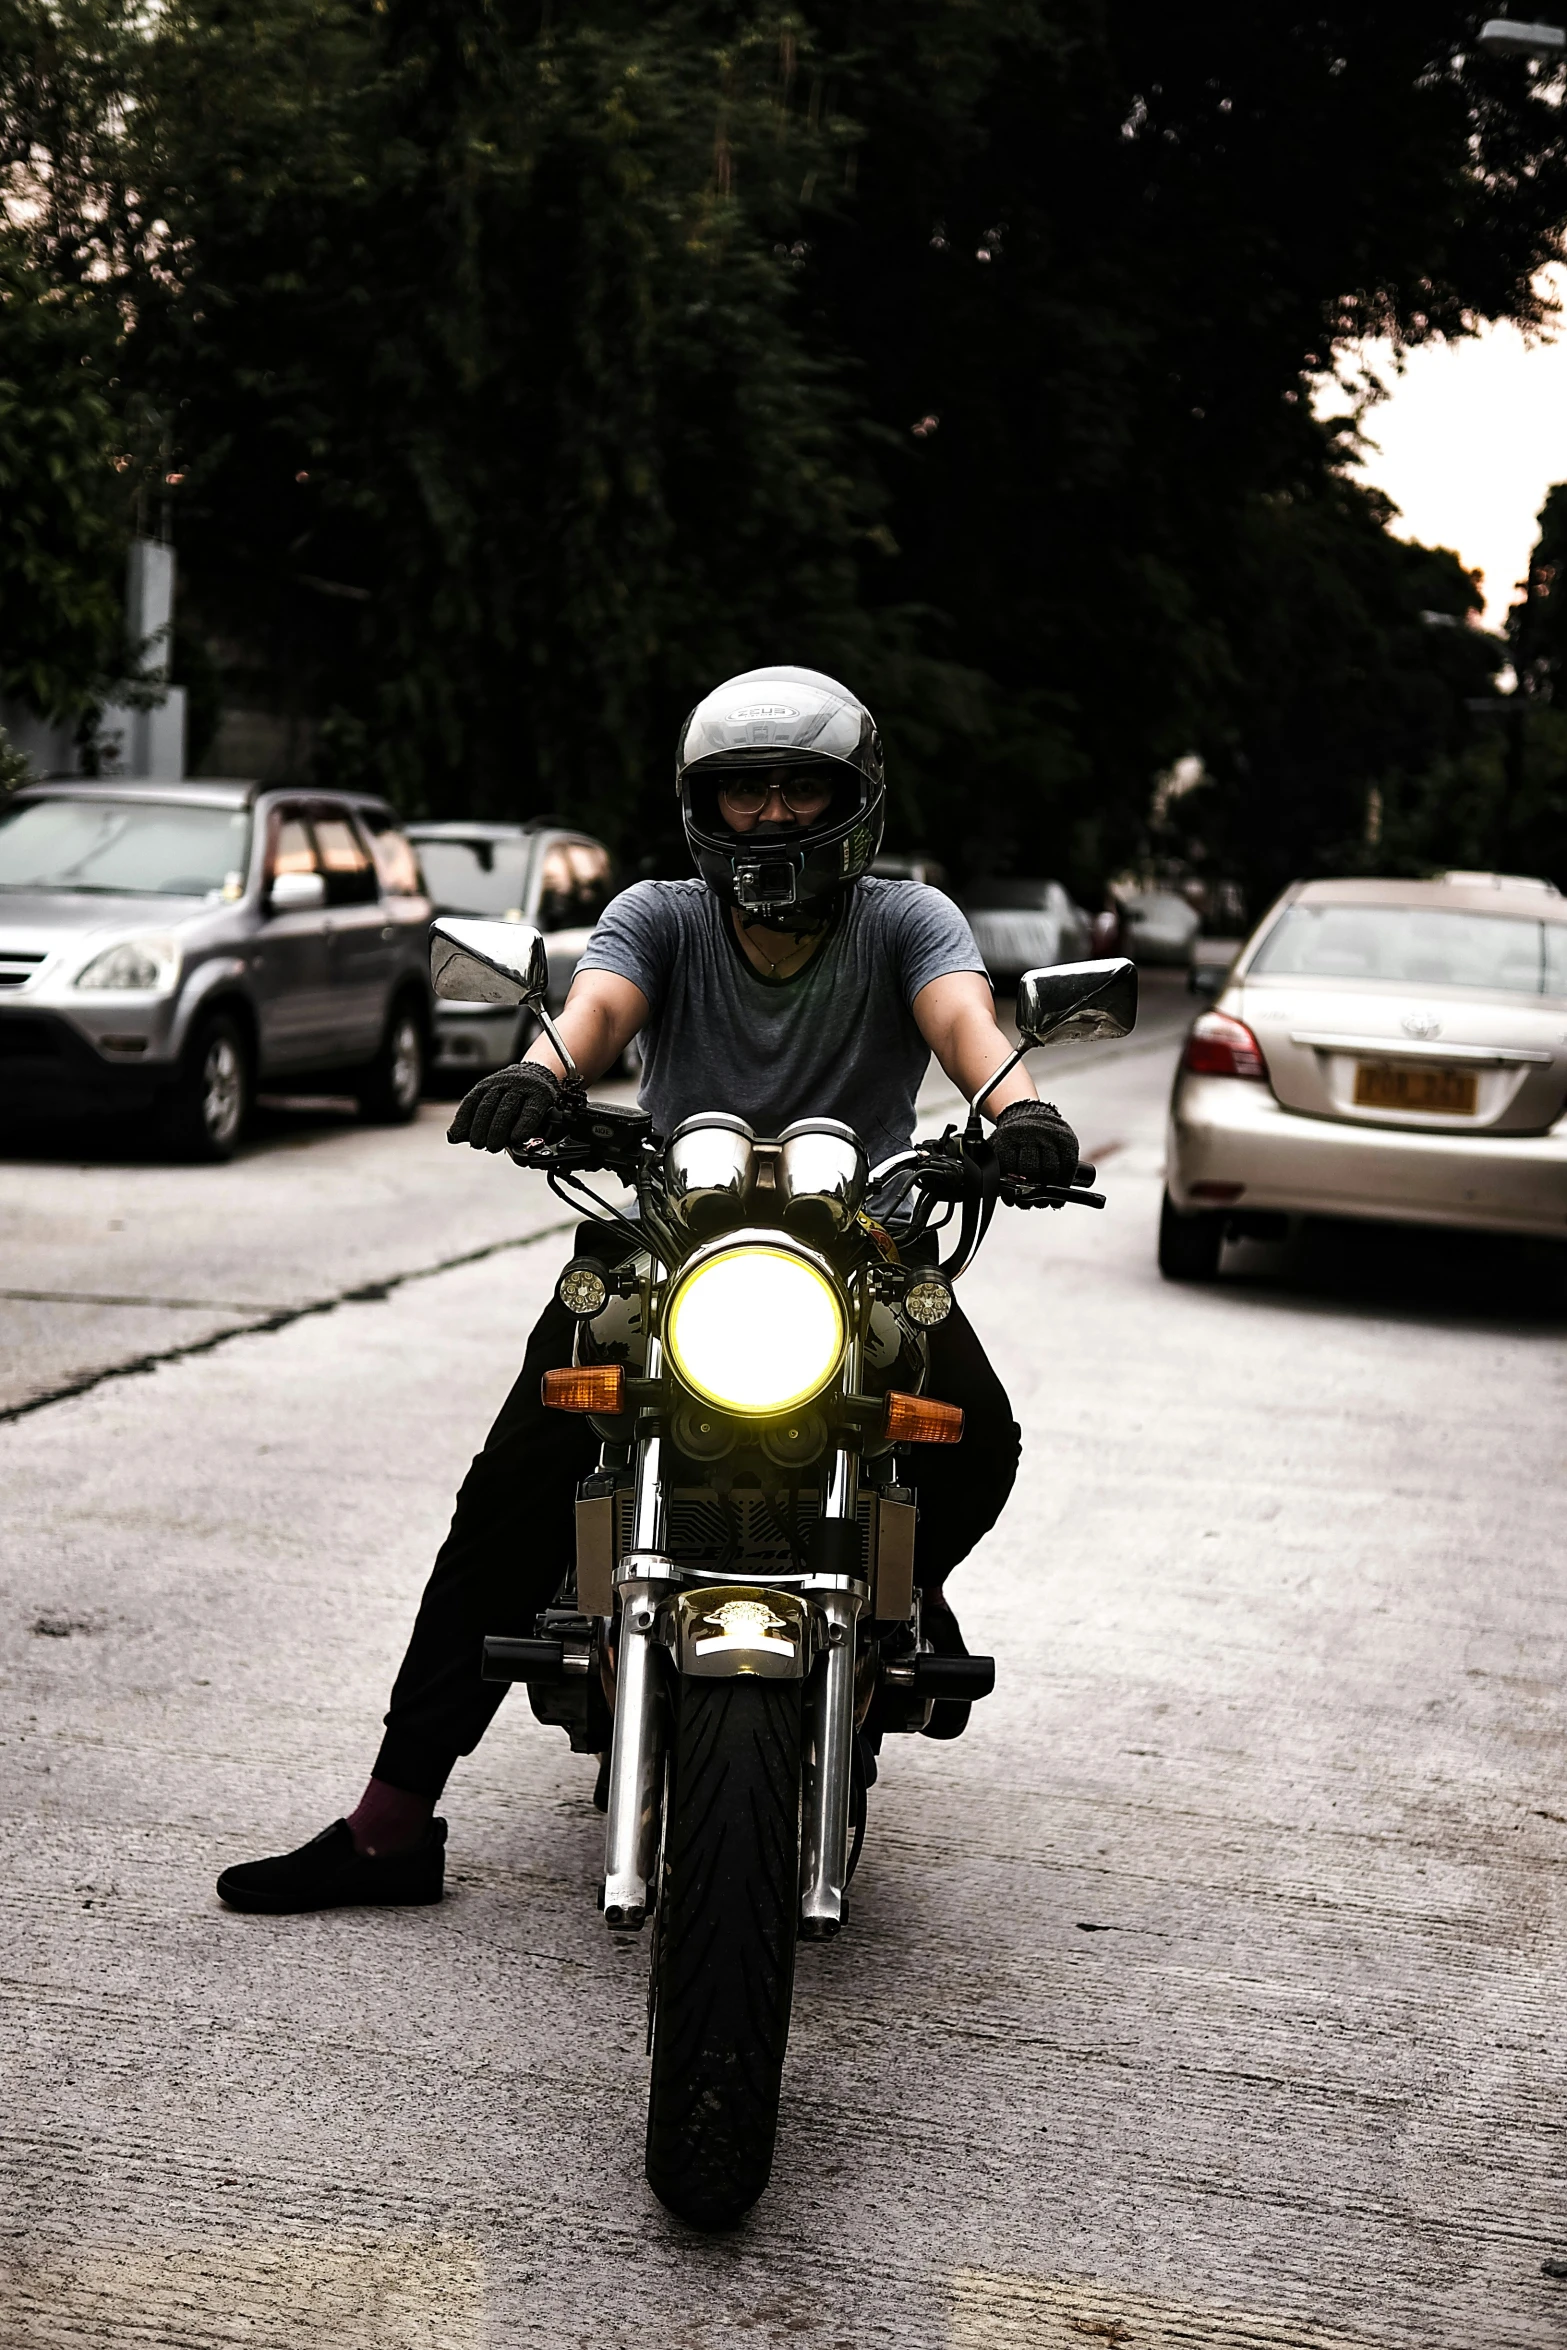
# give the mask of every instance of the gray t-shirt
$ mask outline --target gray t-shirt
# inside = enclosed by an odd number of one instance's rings
[[[687,1117],[712,1110],[739,1115],[760,1135],[774,1136],[795,1119],[813,1115],[838,1118],[859,1133],[873,1166],[907,1146],[914,1132],[916,1096],[931,1055],[911,1013],[912,1001],[930,981],[957,972],[986,973],[967,922],[949,898],[924,883],[865,878],[849,893],[833,930],[798,974],[778,982],[755,973],[734,935],[728,911],[699,880],[635,883],[607,906],[577,967],[612,971],[637,985],[652,1008],[642,1035],[644,1066],[639,1102],[666,1137]]]

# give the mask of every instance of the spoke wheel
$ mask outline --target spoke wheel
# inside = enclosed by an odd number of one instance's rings
[[[802,1683],[745,1678],[679,1682],[670,1758],[652,2009],[652,2064],[645,2170],[654,2192],[676,2216],[705,2231],[733,2227],[765,2191],[771,2171],[791,2007],[799,1896]]]

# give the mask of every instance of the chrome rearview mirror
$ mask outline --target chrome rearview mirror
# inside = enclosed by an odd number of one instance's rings
[[[535,1013],[570,1082],[579,1083],[579,1072],[546,1006],[550,972],[543,934],[529,924],[443,916],[431,924],[430,959],[433,988],[438,997],[455,1001],[524,1006]]]
[[[1116,1039],[1129,1034],[1135,1025],[1138,1000],[1137,966],[1127,958],[1107,958],[1029,971],[1019,982],[1016,1003],[1016,1023],[1028,1046]]]
[[[974,1097],[970,1106],[969,1137],[978,1138],[980,1107],[1032,1048],[1048,1044],[1110,1040],[1130,1034],[1136,1020],[1138,985],[1136,965],[1126,957],[1104,959],[1036,969],[1025,974],[1018,985],[1015,1013],[1022,1042]]]
[[[432,981],[436,995],[447,1000],[506,1005],[540,1006],[548,990],[548,963],[543,935],[530,925],[443,916],[431,925],[430,957]]]

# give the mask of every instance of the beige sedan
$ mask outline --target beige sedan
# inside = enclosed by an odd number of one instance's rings
[[[1167,1279],[1212,1279],[1226,1237],[1283,1237],[1287,1216],[1306,1213],[1567,1238],[1567,901],[1549,883],[1470,872],[1427,882],[1329,881],[1292,885],[1242,948],[1214,1005],[1196,1020],[1184,1048],[1172,1096],[1158,1262]]]

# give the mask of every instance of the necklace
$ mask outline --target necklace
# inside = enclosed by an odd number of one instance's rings
[[[776,958],[769,957],[754,935],[749,924],[740,924],[740,929],[748,948],[767,964],[769,976],[777,977],[783,966],[810,952],[818,942],[815,935],[806,936]]]

